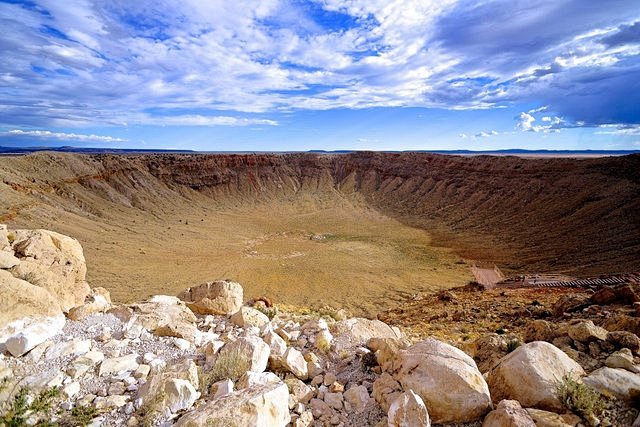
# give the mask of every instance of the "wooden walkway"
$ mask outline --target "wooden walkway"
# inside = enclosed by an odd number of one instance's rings
[[[629,274],[621,274],[617,275],[603,276],[596,278],[590,278],[570,280],[539,280],[532,278],[525,278],[521,280],[508,280],[498,283],[495,287],[504,288],[542,288],[565,287],[596,288],[604,286],[615,285],[630,282],[634,282],[640,284],[640,273],[633,273]]]

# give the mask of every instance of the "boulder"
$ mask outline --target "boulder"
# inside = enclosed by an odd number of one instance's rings
[[[0,250],[0,269],[9,269],[19,264],[20,262],[21,261],[10,252]]]
[[[283,367],[293,374],[298,378],[305,381],[308,377],[308,370],[307,363],[304,357],[300,351],[293,347],[289,347],[282,358],[282,363]]]
[[[300,403],[307,404],[314,396],[314,390],[309,386],[300,380],[296,378],[288,378],[284,381],[288,388],[290,395],[294,398],[296,403]]]
[[[180,338],[196,343],[200,334],[196,325],[196,317],[184,303],[176,297],[157,295],[147,301],[141,303],[128,305],[132,310],[132,316],[125,327],[127,329],[141,327],[149,331],[158,336],[168,336]]]
[[[65,316],[60,312],[58,315],[46,317],[42,316],[27,317],[11,322],[0,330],[0,349],[4,347],[9,353],[15,357],[19,357],[26,353],[35,347],[63,331],[65,323]]]
[[[485,418],[481,427],[536,427],[536,424],[525,409],[523,409],[518,401],[512,400],[501,400],[498,404],[495,410],[491,411]]]
[[[344,399],[356,413],[360,413],[364,411],[367,405],[371,399],[368,391],[366,387],[362,385],[354,385],[349,388],[344,394]]]
[[[138,401],[145,414],[145,419],[154,425],[162,423],[170,419],[173,414],[190,408],[201,395],[198,391],[199,383],[197,365],[191,360],[185,360],[168,366],[164,371],[153,373],[139,390],[138,395]]]
[[[209,387],[209,393],[212,399],[215,399],[222,396],[232,393],[234,389],[234,383],[228,379],[218,381],[213,384]]]
[[[185,302],[190,309],[195,313],[199,314],[230,315],[239,311],[243,302],[243,288],[238,282],[224,281],[207,282],[197,286],[188,288],[178,295],[178,298]]]
[[[377,378],[373,385],[373,396],[384,412],[388,412],[390,407],[394,400],[402,394],[402,388],[399,382],[394,379],[390,374],[384,372],[381,376]]]
[[[103,360],[100,366],[99,372],[99,376],[103,376],[115,374],[128,371],[135,371],[139,365],[137,361],[138,354],[134,353],[123,356],[111,358],[108,358]]]
[[[62,314],[62,310],[56,298],[46,289],[23,280],[15,278],[11,273],[5,270],[0,270],[0,345],[9,338],[19,333],[20,329],[31,323],[48,322],[49,317],[59,319]]]
[[[87,297],[84,304],[80,306],[72,308],[67,315],[68,318],[72,320],[79,320],[89,315],[97,313],[102,313],[108,310],[111,305],[111,300],[109,291],[101,287],[92,288],[90,293]]]
[[[402,335],[395,332],[390,326],[379,320],[372,320],[361,318],[352,318],[345,320],[334,323],[334,336],[333,343],[336,352],[351,349],[355,347],[365,345],[371,338],[386,338],[401,339]]]
[[[209,425],[213,422],[221,426],[262,426],[285,427],[290,421],[288,401],[289,396],[287,387],[283,382],[275,383],[257,386],[235,391],[229,394],[206,402],[177,420],[176,427],[204,426]]]
[[[78,356],[88,353],[91,349],[91,340],[72,339],[72,340],[60,342],[49,346],[45,354],[45,360],[51,360],[63,357]]]
[[[508,346],[508,337],[494,333],[478,337],[469,344],[465,349],[473,358],[481,372],[485,372],[492,368],[496,364],[507,354]]]
[[[590,320],[586,320],[570,325],[568,332],[569,337],[570,337],[576,341],[583,343],[588,343],[594,341],[602,341],[606,340],[608,331],[605,329],[597,326]]]
[[[487,373],[487,380],[494,402],[506,399],[518,400],[523,406],[555,411],[563,410],[563,406],[556,396],[556,385],[566,374],[577,378],[585,374],[582,367],[563,352],[551,344],[541,341],[536,341],[521,346],[505,357],[492,369]]]
[[[267,366],[269,355],[269,346],[260,338],[256,336],[240,337],[236,340],[227,344],[219,351],[212,369],[219,377],[219,379],[230,379],[235,381],[241,377],[244,373],[249,371],[259,373],[264,372]]]
[[[523,339],[525,343],[536,341],[552,341],[554,337],[554,329],[555,325],[545,320],[540,319],[536,319],[528,322],[525,326],[523,332]]]
[[[638,296],[629,284],[623,284],[625,285],[611,286],[605,286],[594,293],[591,297],[592,302],[599,305],[606,305],[618,303],[630,305],[640,300]]]
[[[593,304],[588,296],[581,294],[567,294],[562,296],[553,304],[552,308],[552,312],[555,317],[561,317],[565,313],[574,312]]]
[[[491,400],[486,382],[472,358],[457,348],[434,339],[427,339],[399,352],[394,365],[394,376],[402,385],[404,390],[412,390],[422,398],[428,409],[430,417],[434,423],[470,422],[479,419],[491,409]]]
[[[584,383],[606,395],[613,396],[627,401],[631,401],[640,397],[640,375],[631,372],[624,369],[604,367],[596,370],[583,379]]]
[[[375,354],[377,363],[378,363],[383,371],[387,372],[391,370],[394,361],[399,351],[406,348],[410,345],[406,340],[393,338],[372,338],[367,341],[366,346]]]
[[[74,307],[83,304],[86,297],[89,293],[90,289],[86,281],[86,265],[81,244],[75,239],[49,230],[14,230],[15,238],[13,245],[14,254],[20,259],[20,263],[11,269],[12,275],[22,278],[33,278],[28,281],[49,291],[52,296],[56,299],[61,308],[65,312]]]
[[[615,352],[608,356],[605,362],[605,366],[612,368],[619,368],[627,370],[634,373],[639,374],[640,372],[640,366],[635,365],[633,356],[630,350],[625,348],[625,349]]]
[[[392,403],[388,412],[388,427],[430,427],[431,423],[427,409],[422,399],[410,389],[407,392],[403,393],[396,399]]]
[[[271,372],[264,372],[260,373],[248,371],[237,381],[236,385],[237,389],[252,388],[250,387],[275,383],[279,383],[281,381],[277,375]]]
[[[537,427],[575,427],[579,425],[584,425],[580,417],[571,413],[563,414],[558,414],[551,412],[533,408],[527,408],[526,411],[534,422]]]
[[[259,328],[261,328],[269,323],[269,318],[263,313],[258,310],[251,307],[246,306],[242,306],[239,311],[232,315],[230,319],[232,323],[238,326],[245,328],[252,326]]]

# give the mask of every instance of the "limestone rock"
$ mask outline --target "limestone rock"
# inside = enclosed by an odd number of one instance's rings
[[[465,422],[477,420],[491,409],[491,400],[487,384],[472,358],[457,348],[434,339],[427,339],[399,352],[398,357],[394,363],[394,376],[402,385],[405,391],[411,389],[423,399],[434,423]]]
[[[234,388],[234,383],[228,379],[218,381],[210,386],[209,392],[214,400],[215,399],[231,393],[233,392]]]
[[[87,316],[92,314],[105,312],[110,308],[111,302],[109,291],[101,287],[92,288],[90,293],[87,297],[84,304],[80,306],[72,308],[67,315],[71,320],[79,320]]]
[[[628,371],[624,369],[611,368],[607,367],[603,367],[593,372],[583,379],[584,383],[606,395],[612,395],[624,400],[630,401],[640,396],[640,375]]]
[[[9,353],[15,357],[21,356],[45,341],[61,332],[65,324],[65,319],[63,314],[59,313],[58,315],[47,317],[40,316],[32,317],[27,317],[13,321],[0,330],[0,348],[4,347]]]
[[[402,394],[402,386],[389,374],[385,372],[373,383],[373,397],[383,410],[384,412],[388,412],[390,407],[394,400]]]
[[[163,371],[152,374],[147,381],[140,389],[138,393],[138,399],[147,416],[148,420],[154,423],[161,423],[167,420],[176,412],[190,408],[201,395],[197,390],[199,386],[197,367],[192,360],[186,360],[169,366]]]
[[[526,411],[535,423],[536,427],[575,427],[579,425],[583,425],[581,418],[573,414],[564,414],[562,415],[534,408],[527,408]]]
[[[51,322],[50,318],[55,318],[57,323],[61,322],[58,317],[62,315],[62,310],[57,300],[47,289],[16,278],[9,272],[5,270],[0,270],[0,345],[13,336],[19,334],[21,330],[32,324]],[[40,344],[43,340],[33,345]]]
[[[335,347],[335,351],[338,352],[360,346],[364,345],[372,338],[391,338],[398,339],[403,338],[393,330],[390,326],[379,320],[372,320],[361,318],[352,318],[334,323],[334,338],[333,342]]]
[[[250,326],[254,326],[260,328],[264,326],[269,323],[269,319],[266,315],[254,308],[246,306],[242,306],[239,311],[232,315],[230,319],[235,325],[245,328]]]
[[[623,285],[613,286],[605,286],[594,293],[591,297],[591,299],[595,304],[604,305],[619,303],[630,305],[640,300],[639,297],[628,283]]]
[[[343,394],[339,393],[325,392],[323,397],[324,397],[325,404],[326,403],[332,408],[336,410],[341,410],[343,407]]]
[[[357,413],[363,412],[370,399],[369,393],[366,387],[362,385],[356,385],[350,387],[344,394],[345,401],[349,403],[352,409]]]
[[[264,372],[260,373],[248,371],[236,382],[237,389],[252,388],[250,387],[282,382],[277,375],[271,372]]]
[[[499,360],[507,354],[508,339],[503,335],[499,335],[494,333],[482,336],[471,342],[465,350],[471,355],[478,366],[478,369],[482,372],[486,372],[499,362]]]
[[[243,288],[239,283],[228,281],[217,281],[213,282],[209,282],[193,287],[188,288],[177,296],[195,313],[202,314],[230,315],[235,313],[240,310],[243,302]]]
[[[554,332],[552,323],[545,320],[540,319],[536,319],[528,322],[525,326],[523,333],[523,339],[525,343],[536,341],[552,341],[554,337]]]
[[[133,353],[135,354],[131,354],[119,357],[104,359],[100,366],[99,372],[99,376],[103,376],[107,375],[116,374],[127,371],[134,371],[138,368],[139,364],[137,362],[138,354]]]
[[[564,409],[555,392],[556,384],[566,375],[577,377],[584,375],[582,367],[553,345],[542,341],[535,341],[519,347],[500,361],[487,375],[487,380],[494,402],[498,402],[503,399],[509,399],[518,400],[523,406],[558,411]]]
[[[68,367],[66,372],[72,379],[76,379],[82,376],[86,373],[91,369],[104,360],[104,353],[97,351],[89,351],[83,355],[73,360]]]
[[[288,378],[284,381],[289,390],[290,395],[294,397],[296,403],[301,402],[299,403],[307,404],[314,396],[313,389],[300,380],[296,378]]]
[[[523,409],[518,401],[512,400],[503,400],[498,403],[497,408],[486,416],[481,427],[536,427],[536,424],[525,409]]]
[[[608,331],[605,329],[597,326],[590,320],[582,321],[569,327],[568,334],[574,340],[582,343],[586,343],[599,340],[603,341],[606,339]]]
[[[430,427],[431,423],[427,409],[422,399],[411,390],[409,390],[393,401],[388,412],[388,427]]]
[[[285,427],[290,421],[290,417],[288,405],[288,392],[287,387],[283,382],[263,385],[235,391],[225,396],[207,402],[181,417],[176,423],[176,427],[201,426],[207,425],[213,420],[221,426],[231,425],[246,426],[262,426]]]
[[[245,372],[250,371],[258,373],[265,371],[269,357],[269,347],[262,339],[256,336],[240,337],[237,340],[227,344],[220,350],[217,357],[213,368],[215,371],[230,374],[233,372],[239,373],[238,377]],[[234,380],[238,378],[230,378]]]
[[[161,295],[157,295],[145,302],[128,306],[133,310],[133,314],[126,327],[129,328],[139,325],[158,336],[168,336],[182,338],[194,343],[198,340],[199,332],[196,325],[196,317],[182,301],[175,297]]]
[[[11,253],[9,252],[0,250],[0,269],[9,269],[19,264],[20,260]]]
[[[372,338],[367,341],[366,346],[375,353],[377,363],[379,364],[382,370],[386,372],[392,370],[392,365],[399,351],[408,347],[408,342],[404,340],[393,338]]]
[[[45,354],[45,359],[50,360],[62,357],[73,356],[78,356],[86,353],[91,350],[91,340],[84,340],[74,339],[72,340],[58,343],[53,345],[48,348]]]
[[[113,395],[105,397],[96,397],[93,403],[94,407],[98,410],[108,410],[125,406],[129,400],[130,397],[127,395]]]
[[[302,380],[306,380],[308,377],[308,372],[307,363],[300,351],[293,347],[289,347],[282,358],[282,362],[283,366],[297,377]]]
[[[560,317],[566,312],[574,312],[593,304],[589,297],[579,294],[567,294],[562,296],[553,304],[552,308],[552,312],[555,317]]]
[[[634,373],[639,374],[640,372],[640,366],[635,365],[633,356],[629,349],[625,349],[612,353],[605,361],[605,366],[612,368],[619,368],[627,370]]]
[[[90,289],[86,281],[86,265],[81,244],[75,239],[49,230],[14,230],[16,237],[13,243],[13,248],[17,257],[22,261],[11,270],[13,275],[17,277],[34,277],[37,283],[31,283],[48,290],[65,312],[74,307],[83,304],[86,297],[89,293]]]

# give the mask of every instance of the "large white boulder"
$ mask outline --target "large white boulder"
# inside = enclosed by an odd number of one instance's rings
[[[225,378],[219,379],[231,379],[235,381],[241,377],[244,373],[249,371],[257,373],[264,372],[267,366],[270,352],[269,347],[262,339],[256,336],[249,336],[239,338],[221,348],[215,360],[212,370]]]
[[[487,373],[487,381],[494,403],[504,399],[518,400],[523,406],[555,411],[563,410],[563,406],[556,396],[556,385],[566,374],[577,378],[585,374],[582,367],[559,349],[551,344],[541,341],[535,341],[519,347],[511,353],[506,356],[493,368]]]
[[[16,257],[14,256],[12,252],[4,251],[0,250],[0,269],[8,269],[13,267],[19,264],[20,260]]]
[[[188,288],[178,295],[194,313],[203,314],[228,315],[234,314],[241,308],[243,301],[243,287],[238,283],[230,281],[216,281],[214,282],[209,282],[193,287]]]
[[[470,422],[479,419],[491,409],[491,400],[487,384],[472,358],[457,348],[434,339],[429,339],[415,344],[404,350],[400,350],[394,364],[394,376],[402,385],[404,390],[412,390],[421,397],[427,406],[430,417],[434,423]]]
[[[176,297],[161,295],[155,295],[147,301],[141,303],[129,305],[133,312],[132,316],[125,327],[126,330],[137,330],[142,331],[143,328],[158,336],[168,336],[185,339],[193,343],[197,342],[200,335],[196,325],[196,318],[192,311],[181,300]]]
[[[15,357],[21,356],[45,341],[61,332],[65,324],[65,316],[61,313],[55,316],[45,317],[39,316],[23,318],[10,323],[0,330],[0,348],[4,347],[9,353]]]
[[[176,427],[185,426],[185,427],[209,425],[213,422],[221,426],[243,426],[284,427],[291,421],[288,405],[289,397],[287,386],[282,381],[253,387],[235,391],[229,394],[207,402],[181,417],[176,423]]]
[[[603,367],[594,371],[583,379],[584,383],[605,394],[612,395],[624,400],[630,401],[640,396],[640,375],[623,369],[606,367]]]
[[[252,326],[259,328],[261,328],[269,323],[269,318],[263,313],[258,310],[251,307],[246,306],[242,306],[236,313],[231,316],[230,320],[236,325],[245,328]]]
[[[430,427],[431,423],[427,409],[422,399],[410,389],[399,397],[392,403],[388,413],[388,427]]]

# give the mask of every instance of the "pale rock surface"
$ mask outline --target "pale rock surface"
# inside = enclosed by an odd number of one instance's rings
[[[392,403],[388,412],[388,427],[430,427],[431,423],[427,409],[422,399],[410,389],[403,393],[396,399]]]
[[[396,358],[399,351],[406,348],[410,345],[404,340],[393,338],[370,338],[365,345],[375,353],[377,363],[378,363],[383,371],[387,372],[392,369],[393,362]]]
[[[585,374],[582,367],[563,352],[551,344],[541,341],[535,341],[519,347],[502,359],[487,375],[487,380],[494,402],[506,399],[518,400],[523,406],[555,411],[561,411],[563,406],[556,396],[556,385],[566,374],[577,378]]]
[[[609,395],[613,395],[623,400],[630,401],[640,396],[640,375],[628,371],[624,369],[620,369],[605,367],[596,370],[583,379],[584,383],[605,394]]]
[[[242,306],[236,313],[232,315],[230,319],[232,323],[238,326],[245,328],[250,326],[254,326],[258,328],[262,328],[269,323],[269,318],[263,313],[251,307],[246,306]]]
[[[98,410],[107,410],[115,408],[119,408],[126,405],[130,398],[128,395],[111,395],[104,397],[96,397],[93,402],[93,406]]]
[[[212,395],[212,399],[215,399],[224,396],[233,392],[234,388],[234,384],[230,379],[226,379],[213,383],[210,388],[208,392]]]
[[[260,373],[248,371],[237,381],[236,385],[238,389],[250,388],[256,386],[271,384],[281,382],[280,378],[275,374],[271,372],[262,372]]]
[[[276,383],[258,386],[235,391],[225,396],[207,402],[181,417],[176,423],[176,427],[206,426],[212,419],[221,426],[231,425],[244,426],[263,426],[284,427],[291,421],[288,405],[288,392],[287,387],[283,382]]]
[[[71,320],[79,320],[91,314],[105,312],[111,307],[111,300],[109,291],[101,287],[92,288],[90,293],[87,297],[84,304],[77,307],[72,308],[67,315]]]
[[[87,340],[71,339],[73,340],[58,343],[50,346],[45,353],[45,359],[50,360],[61,357],[72,356],[79,356],[91,351],[91,340]]]
[[[579,425],[583,425],[580,417],[573,414],[558,414],[551,412],[533,408],[526,408],[527,412],[537,427],[575,427]]]
[[[312,426],[313,422],[313,415],[311,411],[303,411],[300,415],[293,423],[293,427],[308,427]]]
[[[138,354],[134,353],[118,357],[104,359],[101,364],[99,370],[99,376],[104,376],[109,375],[116,374],[127,371],[135,371],[139,365],[137,361]]]
[[[219,352],[214,365],[214,368],[224,365],[236,365],[239,370],[256,372],[257,373],[264,372],[267,366],[270,352],[269,346],[260,338],[256,336],[240,337],[236,340],[225,345]]]
[[[308,372],[307,363],[304,357],[300,351],[293,347],[289,347],[285,353],[282,359],[282,363],[285,368],[292,373],[297,377],[302,380],[306,380],[308,377]]]
[[[366,406],[371,399],[368,391],[366,387],[362,385],[354,385],[349,388],[344,394],[345,401],[349,403],[353,411],[357,413],[363,412]]]
[[[133,314],[128,323],[126,328],[130,328],[138,325],[158,336],[168,336],[182,338],[195,343],[199,334],[196,324],[196,318],[192,311],[180,300],[176,297],[157,295],[143,303],[128,305],[133,310]]]
[[[534,341],[551,341],[554,337],[554,325],[550,322],[540,319],[536,319],[528,322],[525,326],[523,333],[523,338],[526,343]]]
[[[325,402],[326,403],[332,408],[337,410],[341,410],[343,407],[343,397],[342,393],[336,393],[326,392],[323,397]]]
[[[104,353],[97,351],[89,351],[83,355],[73,360],[70,364],[66,371],[67,375],[74,379],[81,377],[91,369],[104,360]]]
[[[28,317],[13,321],[0,330],[0,348],[4,347],[9,353],[15,357],[21,356],[35,347],[61,332],[65,324],[65,316],[60,312],[58,315],[47,317],[40,316]]]
[[[168,366],[165,370],[152,374],[138,392],[138,400],[147,415],[149,421],[160,423],[170,418],[173,413],[190,408],[201,395],[198,391],[199,383],[197,367],[192,360],[186,360]]]
[[[501,400],[498,404],[495,410],[491,411],[484,419],[482,427],[536,427],[536,424],[525,409],[523,409],[518,401],[512,400]]]
[[[606,358],[605,363],[606,366],[612,368],[618,368],[625,369],[631,372],[638,374],[640,373],[640,366],[634,364],[634,357],[629,349],[623,349],[613,353]]]
[[[295,402],[298,403],[308,404],[310,400],[314,397],[314,390],[309,386],[300,380],[296,378],[288,378],[284,380],[287,386],[290,394],[294,399]]]
[[[214,282],[209,282],[193,287],[188,288],[177,296],[195,313],[200,314],[231,315],[240,310],[243,302],[243,289],[241,285],[235,282],[227,281],[216,281]]]
[[[16,256],[20,258],[20,263],[11,269],[13,275],[17,277],[37,277],[37,282],[33,284],[47,289],[65,312],[76,306],[83,304],[86,297],[89,293],[90,289],[86,281],[86,265],[81,244],[75,239],[49,230],[14,230],[16,237],[13,243],[13,247]]]
[[[457,348],[434,339],[427,339],[399,352],[394,365],[394,376],[402,385],[405,391],[411,389],[422,398],[428,408],[430,417],[434,423],[467,422],[479,419],[491,409],[491,400],[487,384],[472,358]]]
[[[581,321],[570,326],[568,330],[568,336],[575,340],[582,343],[586,343],[599,340],[602,341],[606,340],[608,332],[607,330],[594,324],[590,319],[586,321]]]
[[[0,250],[0,269],[9,269],[19,264],[20,260],[11,253],[6,251]]]
[[[333,325],[334,335],[333,344],[336,352],[351,349],[358,346],[365,345],[370,338],[391,338],[398,339],[403,338],[389,326],[380,320],[372,320],[361,318],[352,318],[337,322]]]

